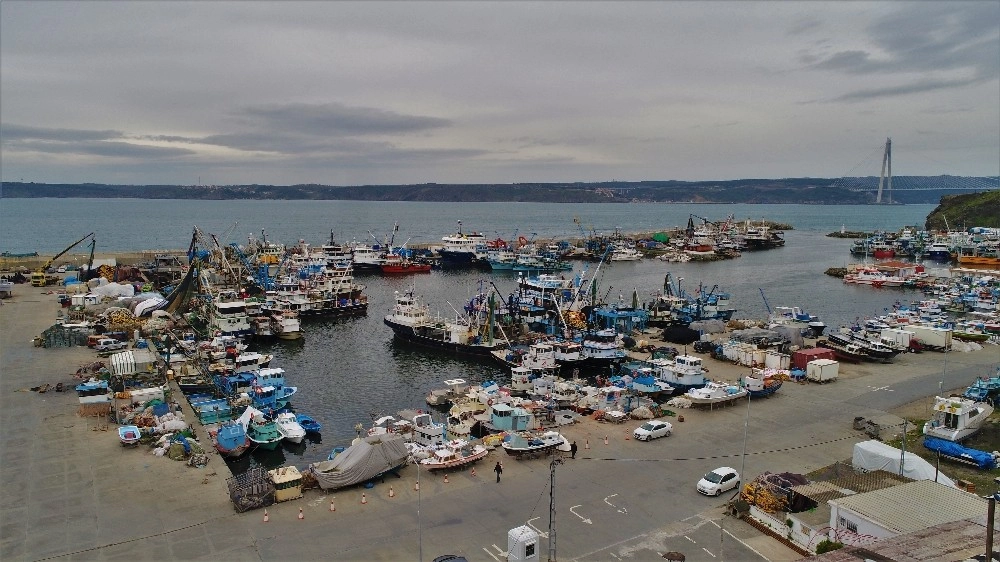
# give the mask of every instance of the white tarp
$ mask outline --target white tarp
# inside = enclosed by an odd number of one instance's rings
[[[855,469],[863,469],[867,471],[882,470],[896,474],[900,473],[900,463],[902,451],[877,440],[870,440],[855,444],[853,451],[852,463]],[[907,451],[904,457],[904,465],[902,475],[915,480],[935,480],[935,467],[914,453]],[[954,481],[938,471],[936,482],[956,487]]]

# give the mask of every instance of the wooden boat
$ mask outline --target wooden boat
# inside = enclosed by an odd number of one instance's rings
[[[485,457],[490,451],[481,444],[472,444],[463,439],[453,439],[435,449],[432,455],[420,461],[421,467],[431,470],[437,470],[457,467],[477,461]]]
[[[243,418],[229,422],[220,424],[217,429],[209,430],[209,434],[213,442],[216,449],[221,455],[231,457],[239,457],[250,448],[251,442],[247,434],[247,426],[243,423]]]
[[[141,436],[141,432],[140,428],[134,425],[126,425],[118,428],[118,432],[120,441],[123,446],[134,446],[139,443]]]
[[[416,262],[398,255],[399,254],[387,254],[384,259],[380,267],[383,274],[390,275],[412,274],[419,273],[426,273],[431,271],[432,267],[429,263]]]
[[[823,347],[832,350],[835,357],[843,361],[854,363],[859,363],[867,358],[867,355],[862,347],[855,343],[851,343],[845,346],[839,345],[833,342],[825,340],[817,340],[817,347]]]
[[[549,453],[562,445],[566,443],[566,438],[559,433],[554,431],[547,431],[540,435],[528,432],[517,433],[510,435],[503,441],[502,446],[508,455],[515,457],[531,457]]]
[[[263,449],[272,450],[276,449],[279,445],[283,437],[279,431],[275,421],[267,418],[261,412],[252,417],[247,428],[247,433],[252,445]]]
[[[923,434],[950,441],[959,442],[970,437],[978,431],[993,412],[994,408],[989,403],[976,401],[960,397],[935,397],[934,413],[931,419],[926,422],[923,428]]]

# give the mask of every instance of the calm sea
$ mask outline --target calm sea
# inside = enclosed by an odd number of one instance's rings
[[[738,219],[764,219],[791,224],[785,248],[743,255],[740,259],[720,262],[675,264],[651,260],[602,266],[597,275],[601,292],[610,300],[629,299],[635,289],[643,301],[662,287],[665,272],[683,279],[681,287],[691,291],[700,284],[731,293],[740,318],[760,318],[767,314],[762,291],[770,305],[801,306],[833,327],[853,322],[855,318],[881,314],[895,302],[915,300],[919,293],[849,286],[822,273],[828,268],[850,263],[849,241],[825,236],[836,230],[895,230],[908,225],[922,225],[934,205],[876,206],[633,204],[444,203],[328,201],[217,201],[100,199],[0,199],[0,251],[54,253],[94,230],[99,252],[187,248],[194,226],[224,242],[242,242],[265,229],[269,239],[291,244],[301,239],[316,245],[326,242],[332,231],[337,240],[384,238],[399,223],[396,242],[431,243],[454,231],[460,219],[464,228],[510,239],[518,237],[562,238],[581,237],[581,232],[652,231],[685,225],[690,215],[721,221],[731,214]],[[423,395],[446,379],[459,377],[475,382],[506,379],[507,373],[496,365],[452,358],[397,345],[381,319],[393,301],[393,292],[414,288],[432,308],[450,316],[478,291],[477,283],[490,278],[505,295],[514,290],[515,278],[508,274],[438,271],[407,278],[363,277],[371,304],[367,318],[305,321],[303,342],[268,346],[265,351],[276,354],[273,365],[286,369],[290,383],[300,388],[293,405],[318,419],[324,427],[322,443],[311,443],[303,450],[286,450],[245,460],[271,465],[283,462],[300,465],[325,457],[333,446],[346,444],[353,437],[355,424],[370,425],[372,413],[394,413],[403,408],[424,408]],[[588,279],[597,265],[589,264]]]

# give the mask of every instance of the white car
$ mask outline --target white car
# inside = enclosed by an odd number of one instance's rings
[[[59,266],[56,271],[58,273],[66,273],[67,271],[67,270],[66,266]]]
[[[654,420],[650,420],[634,430],[633,434],[635,439],[641,441],[647,441],[656,438],[668,436],[672,433],[672,426],[669,422]]]
[[[697,491],[705,495],[717,496],[726,491],[734,488],[740,483],[740,475],[736,470],[730,467],[720,467],[708,473],[700,479],[697,485]]]

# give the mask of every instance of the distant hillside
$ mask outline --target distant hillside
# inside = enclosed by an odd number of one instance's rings
[[[223,200],[234,199],[482,202],[543,202],[610,203],[659,202],[848,204],[865,204],[874,202],[874,192],[846,189],[840,180],[816,178],[785,178],[694,182],[671,181],[572,183],[460,184],[367,185],[363,186],[294,185],[288,186],[258,185],[204,186],[155,185],[57,184],[11,182],[0,184],[0,198],[111,198]],[[892,191],[892,201],[896,203],[936,203],[945,193],[957,193],[948,187],[967,186],[969,178],[937,176],[933,177],[907,177],[907,183],[921,189]],[[864,184],[877,182],[877,178],[852,178]],[[996,185],[996,178],[981,178],[992,185]]]
[[[1000,190],[975,194],[947,195],[942,197],[939,205],[927,218],[925,225],[926,230],[944,230],[949,227],[953,229],[965,229],[973,226],[1000,228]]]

